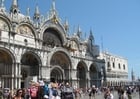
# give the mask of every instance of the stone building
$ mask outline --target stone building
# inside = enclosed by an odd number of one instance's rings
[[[100,59],[104,59],[105,61],[105,67],[104,71],[105,69],[104,78],[104,85],[109,86],[114,86],[127,85],[128,83],[128,66],[127,59],[120,56],[114,55],[106,51],[104,51],[100,53]]]
[[[49,12],[48,17],[46,17],[40,14],[38,6],[36,6],[33,18],[29,17],[30,12],[28,7],[27,9],[27,13],[28,14],[24,15],[20,12],[19,7],[17,0],[12,0],[11,7],[9,12],[7,12],[4,2],[6,0],[1,0],[0,5],[0,75],[1,87],[7,87],[12,89],[14,88],[27,87],[30,79],[36,78],[36,80],[44,79],[49,80],[52,78],[59,82],[65,81],[66,82],[70,82],[72,86],[83,87],[89,87],[93,85],[100,86],[102,81],[102,75],[101,68],[105,66],[104,60],[96,58],[99,56],[99,46],[94,43],[94,37],[91,30],[89,36],[86,40],[81,40],[81,35],[82,31],[78,28],[74,35],[70,36],[68,35],[69,27],[68,21],[62,22],[59,17],[55,8],[55,1],[52,2],[52,6]]]

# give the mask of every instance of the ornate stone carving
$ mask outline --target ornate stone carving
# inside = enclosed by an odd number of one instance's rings
[[[0,19],[0,29],[2,30],[9,31],[9,28],[7,23],[2,19]]]
[[[60,39],[54,34],[52,33],[46,33],[44,37],[44,41],[47,46],[52,47],[58,46],[62,46]]]
[[[21,25],[17,30],[18,33],[30,36],[33,36],[33,32],[32,32],[31,28],[26,25]]]

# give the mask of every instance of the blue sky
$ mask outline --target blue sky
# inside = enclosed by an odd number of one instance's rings
[[[56,4],[56,8],[58,12],[59,16],[64,22],[65,18],[69,21],[70,28],[70,32],[74,32],[75,27],[76,27],[80,26],[83,33],[83,36],[88,36],[90,29],[93,31],[93,34],[95,38],[95,43],[101,47],[101,42],[103,45],[103,50],[106,50],[116,55],[118,55],[128,59],[129,73],[130,73],[132,68],[137,76],[139,76],[140,74],[139,72],[140,68],[140,44],[139,46],[140,38],[140,0],[55,0]],[[18,0],[19,2],[19,6],[21,13],[25,14],[26,12],[26,8],[29,7],[31,12],[31,15],[33,15],[34,9],[36,5],[38,5],[40,10],[41,14],[45,15],[48,13],[52,3],[52,0]],[[7,7],[7,11],[8,9],[9,11],[12,0],[5,0],[5,4]]]

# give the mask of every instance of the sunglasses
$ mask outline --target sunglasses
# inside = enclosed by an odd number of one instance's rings
[[[18,92],[21,93],[23,92]]]

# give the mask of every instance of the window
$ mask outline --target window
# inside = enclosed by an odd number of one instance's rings
[[[108,68],[110,68],[110,62],[108,62],[107,65]]]
[[[113,68],[115,68],[115,63],[113,61]]]
[[[123,64],[123,68],[125,71],[125,64]]]
[[[118,67],[120,70],[121,68],[120,63],[119,62]]]

